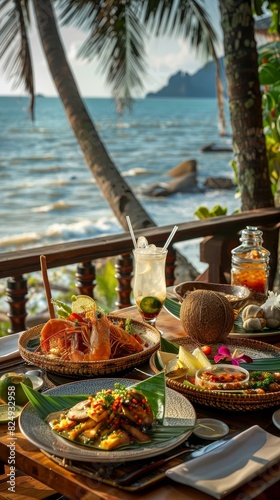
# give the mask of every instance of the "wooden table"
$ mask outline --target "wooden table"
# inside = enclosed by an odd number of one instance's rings
[[[208,500],[214,498],[199,491],[172,481],[166,478],[153,487],[138,493],[133,493],[119,489],[113,487],[70,471],[57,464],[22,436],[17,426],[14,437],[15,445],[15,459],[16,467],[22,471],[54,489],[72,500],[133,500],[137,499],[146,500],[172,500],[176,499],[185,500]],[[275,408],[259,412],[241,413],[234,413],[208,408],[199,407],[194,405],[198,418],[207,416],[221,419],[229,425],[231,431],[243,430],[256,423],[273,435],[280,436],[280,432],[273,424],[271,418]],[[226,497],[227,500],[239,499],[246,500],[254,498],[261,500],[275,500],[279,498],[280,477],[280,462],[257,479]],[[168,312],[162,311],[158,319],[158,328],[162,330],[164,335],[168,339],[185,335],[179,321],[172,317]],[[3,424],[0,427],[0,458],[3,463],[8,463],[9,455],[9,449],[7,445],[10,443],[7,425]],[[121,316],[129,316],[139,320],[139,314],[133,307],[117,312]],[[141,378],[141,374],[133,370],[128,378]],[[280,346],[280,334],[279,337],[272,337],[274,345]],[[19,371],[26,370],[30,368],[23,364],[15,368]],[[140,367],[144,371],[149,369],[148,364]]]

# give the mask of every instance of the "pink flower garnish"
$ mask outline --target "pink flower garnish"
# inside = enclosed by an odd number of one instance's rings
[[[239,353],[237,349],[235,349],[232,355],[229,349],[229,348],[225,346],[221,346],[218,350],[218,354],[214,356],[214,361],[217,363],[222,360],[226,361],[230,361],[234,365],[238,365],[243,362],[244,363],[252,363],[253,359],[247,355],[243,353]]]

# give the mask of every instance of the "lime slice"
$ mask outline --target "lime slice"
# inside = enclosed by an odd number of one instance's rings
[[[96,304],[94,299],[89,296],[85,295],[77,295],[79,296],[72,297],[72,312],[79,314],[85,313],[86,311],[90,311],[94,313],[96,310]]]
[[[19,416],[22,409],[20,406],[16,406],[14,407],[15,409],[7,404],[2,404],[4,405],[0,405],[0,424],[3,423],[7,423],[7,422],[16,420]]]
[[[140,309],[145,313],[150,314],[154,314],[160,311],[162,307],[162,303],[161,302],[158,298],[154,297],[148,297],[150,296],[143,298],[140,303]]]

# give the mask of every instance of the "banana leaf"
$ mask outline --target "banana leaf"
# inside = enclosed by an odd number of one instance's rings
[[[179,350],[179,345],[176,344],[167,340],[162,337],[161,338],[161,351],[171,353],[178,354]]]
[[[164,306],[172,315],[173,315],[179,319],[180,319],[180,317],[181,303],[168,297],[165,299]]]
[[[195,426],[185,425],[162,425],[165,411],[165,391],[166,389],[164,372],[161,373],[139,382],[130,386],[142,393],[146,396],[152,408],[154,416],[156,417],[158,424],[152,429],[151,436],[153,443],[166,441],[187,432],[188,430],[192,430]],[[67,396],[42,394],[23,384],[21,384],[24,391],[30,403],[40,418],[44,421],[48,415],[52,413],[61,411],[71,407],[85,399],[92,394],[69,395]],[[87,446],[94,448],[94,444],[92,445],[83,444],[77,441],[77,444]],[[140,447],[136,442],[135,445],[128,446],[133,448]]]
[[[45,419],[50,413],[66,409],[87,398],[90,394],[63,396],[42,394],[23,384],[21,384],[23,389],[31,404],[41,419]],[[130,386],[135,388],[146,396],[152,408],[155,417],[159,423],[163,422],[165,407],[165,376],[163,372],[144,380]]]

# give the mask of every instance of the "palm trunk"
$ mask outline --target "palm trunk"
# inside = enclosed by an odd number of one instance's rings
[[[238,182],[241,193],[242,211],[266,207],[274,205],[270,182],[262,117],[262,100],[258,74],[257,52],[254,34],[254,22],[251,7],[251,0],[236,1],[228,0],[220,0],[221,21],[224,35],[224,55],[232,133],[232,144],[238,171]]]
[[[129,215],[133,226],[136,229],[155,226],[155,224],[138,201],[110,158],[84,105],[66,58],[64,50],[57,28],[51,0],[33,0],[36,19],[41,40],[48,64],[51,73],[59,95],[65,108],[68,119],[82,150],[87,164],[98,184],[101,191],[123,228],[127,231],[126,215]]]

